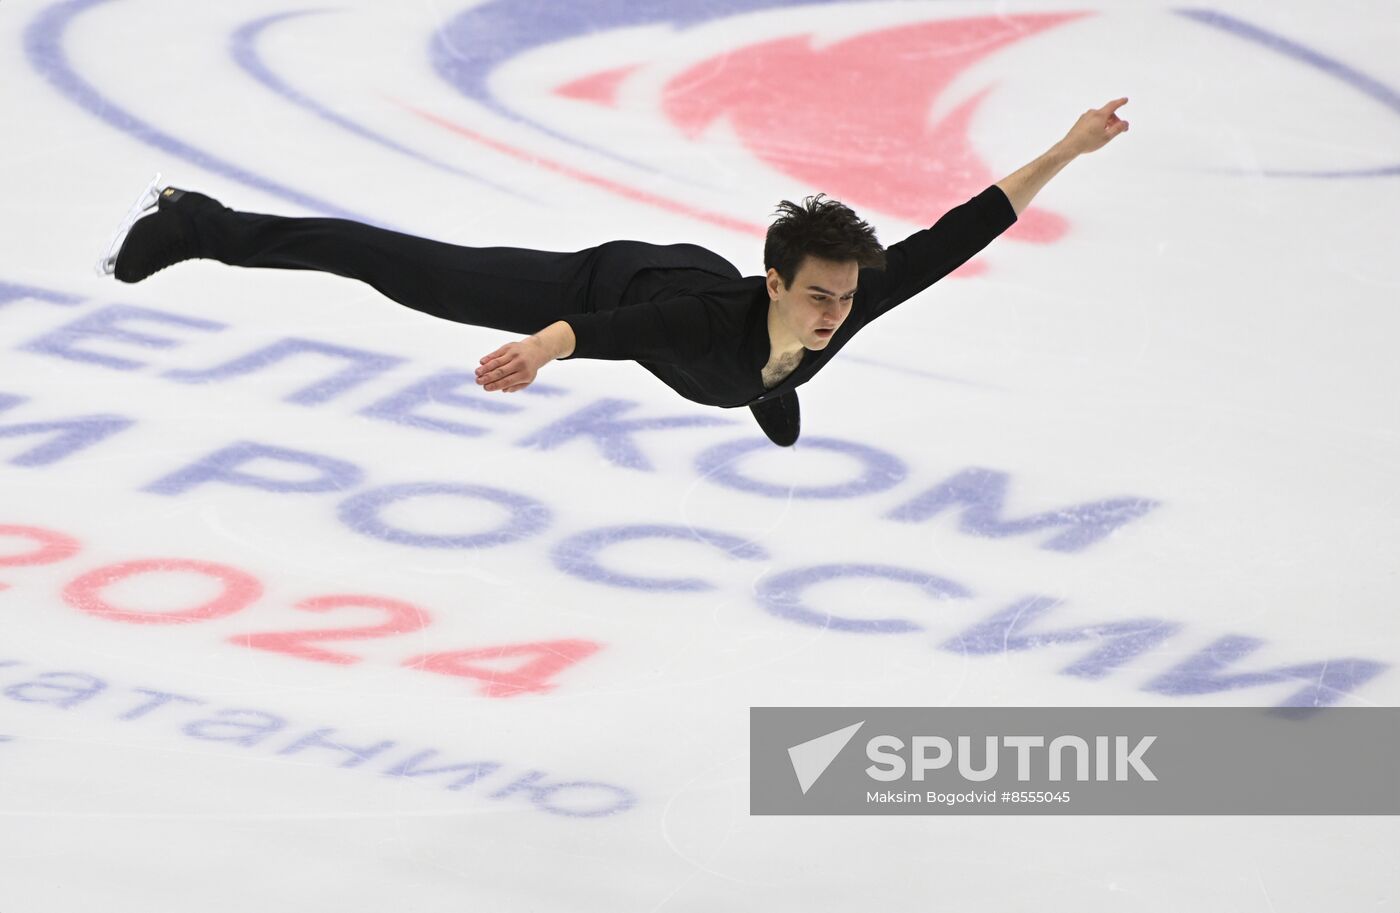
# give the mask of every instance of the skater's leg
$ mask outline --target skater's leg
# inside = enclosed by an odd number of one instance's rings
[[[342,219],[294,218],[235,211],[202,194],[170,188],[160,191],[158,211],[135,222],[108,265],[118,280],[135,283],[170,265],[193,258],[208,258],[239,266],[323,271],[363,281],[399,304],[445,319],[522,333],[533,333],[567,315],[591,309],[588,293],[597,249],[560,253],[500,247],[472,248],[426,239]]]
[[[342,219],[324,218],[290,218],[224,209],[222,213],[204,214],[197,221],[203,255],[235,266],[325,271],[364,282],[398,303],[443,319],[521,333],[534,333],[561,317],[584,310],[593,252],[559,253],[503,247],[473,248],[426,239]]]

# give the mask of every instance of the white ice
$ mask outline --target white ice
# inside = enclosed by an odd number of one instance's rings
[[[1300,679],[1185,696],[1150,690],[1163,672],[1232,635],[1260,642],[1229,673],[1399,658],[1400,314],[1400,12],[1389,2],[1232,2],[1216,8],[1345,66],[1345,75],[1149,4],[1094,3],[1086,16],[990,54],[954,81],[929,114],[988,89],[967,134],[994,179],[1051,145],[1086,107],[1126,94],[1130,133],[1066,168],[1034,202],[1068,226],[1053,244],[1001,238],[979,257],[980,273],[949,278],[870,327],[803,391],[804,439],[790,452],[765,446],[745,409],[720,413],[681,400],[635,364],[570,361],[541,372],[555,393],[413,405],[418,416],[477,427],[461,435],[379,419],[366,411],[441,370],[467,371],[510,335],[432,320],[335,276],[184,263],[133,287],[93,275],[90,267],[128,203],[154,172],[246,211],[328,214],[156,140],[159,134],[346,213],[454,243],[575,250],[618,237],[703,243],[757,273],[762,239],[658,200],[761,225],[781,197],[819,191],[763,160],[724,118],[695,138],[666,125],[661,87],[687,64],[778,38],[813,35],[821,42],[911,23],[1048,10],[1000,3],[853,3],[714,14],[684,33],[658,21],[586,33],[509,59],[491,77],[496,109],[460,94],[430,67],[430,38],[467,5],[352,2],[267,25],[257,49],[269,71],[328,111],[399,146],[358,135],[251,77],[230,52],[240,27],[298,6],[125,1],[82,6],[9,0],[1,6],[0,152],[0,694],[0,911],[682,911],[757,910],[1400,911],[1396,817],[1013,816],[759,817],[748,814],[748,715],[750,706],[1275,706],[1309,685]],[[367,495],[411,483],[488,487],[542,504],[548,514],[528,536],[475,548],[405,545],[365,531]],[[979,537],[956,510],[912,523],[888,515],[946,479],[974,468],[1006,474],[1005,520],[1112,498],[1149,499],[1156,507],[1077,552],[1045,547],[1057,530]],[[1063,600],[1042,630],[1154,617],[1180,625],[1175,635],[1097,679],[1063,673],[1093,642],[974,655],[944,645],[956,633],[1033,593]],[[940,601],[892,578],[848,576],[805,591],[818,616],[915,621],[910,633],[860,633],[801,622],[764,608],[764,584],[801,568],[841,564],[910,569],[958,582],[970,596]],[[238,441],[314,455],[345,470],[335,491],[277,492],[224,482],[181,486],[170,478]],[[618,574],[704,580],[708,588],[670,593],[584,580],[562,568],[558,547],[590,530],[641,525],[725,533],[762,550],[743,558],[692,538],[619,542],[597,558]],[[539,642],[573,657],[540,693],[490,695],[485,678],[429,672],[421,656]],[[312,404],[294,398],[346,364],[310,353],[201,384],[175,380],[294,338],[401,358]],[[472,496],[436,494],[398,501],[377,515],[385,525],[448,538],[500,528],[510,509]],[[624,419],[721,417],[727,424],[635,432],[641,467],[586,435],[543,447],[530,439],[609,399]],[[393,613],[398,633],[314,644],[348,660],[318,661],[250,644],[248,634],[382,626]],[[908,474],[880,490],[841,499],[802,495],[859,478],[863,464],[826,442],[859,443],[901,461]],[[1391,668],[1318,698],[1338,706],[1394,705],[1400,689]],[[553,91],[572,79],[632,63],[611,107]],[[611,783],[633,799],[614,815],[570,817],[621,796],[603,789],[499,793],[536,770],[541,784]],[[706,451],[754,443],[729,469],[769,489],[743,492],[702,466]],[[479,781],[448,789],[466,774],[389,775],[429,748],[410,770],[485,761]],[[220,597],[229,614],[185,623],[139,623]],[[303,482],[324,470],[265,458],[245,472]],[[866,206],[886,243],[920,226]],[[542,29],[569,4],[519,4],[520,19]],[[31,426],[86,417],[84,445]],[[474,131],[456,134],[411,112],[411,105]],[[772,111],[779,139],[804,112]],[[304,740],[319,731],[368,757]],[[504,656],[475,667],[511,669],[532,656]]]

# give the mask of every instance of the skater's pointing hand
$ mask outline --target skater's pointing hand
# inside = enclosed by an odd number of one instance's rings
[[[1064,141],[1077,153],[1085,153],[1094,151],[1102,147],[1115,137],[1128,130],[1130,124],[1117,116],[1116,111],[1128,102],[1128,98],[1124,97],[1110,101],[1100,108],[1089,110],[1082,114],[1066,136]]]

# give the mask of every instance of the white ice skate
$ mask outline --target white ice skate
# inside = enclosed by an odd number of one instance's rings
[[[158,172],[130,209],[111,239],[104,256],[97,261],[95,268],[100,275],[113,275],[115,271],[115,264],[122,245],[135,222],[157,208],[162,174]]]

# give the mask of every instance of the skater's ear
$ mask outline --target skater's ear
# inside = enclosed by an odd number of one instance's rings
[[[770,300],[775,300],[780,297],[789,287],[789,283],[785,281],[776,268],[769,268],[767,274],[766,285]]]

